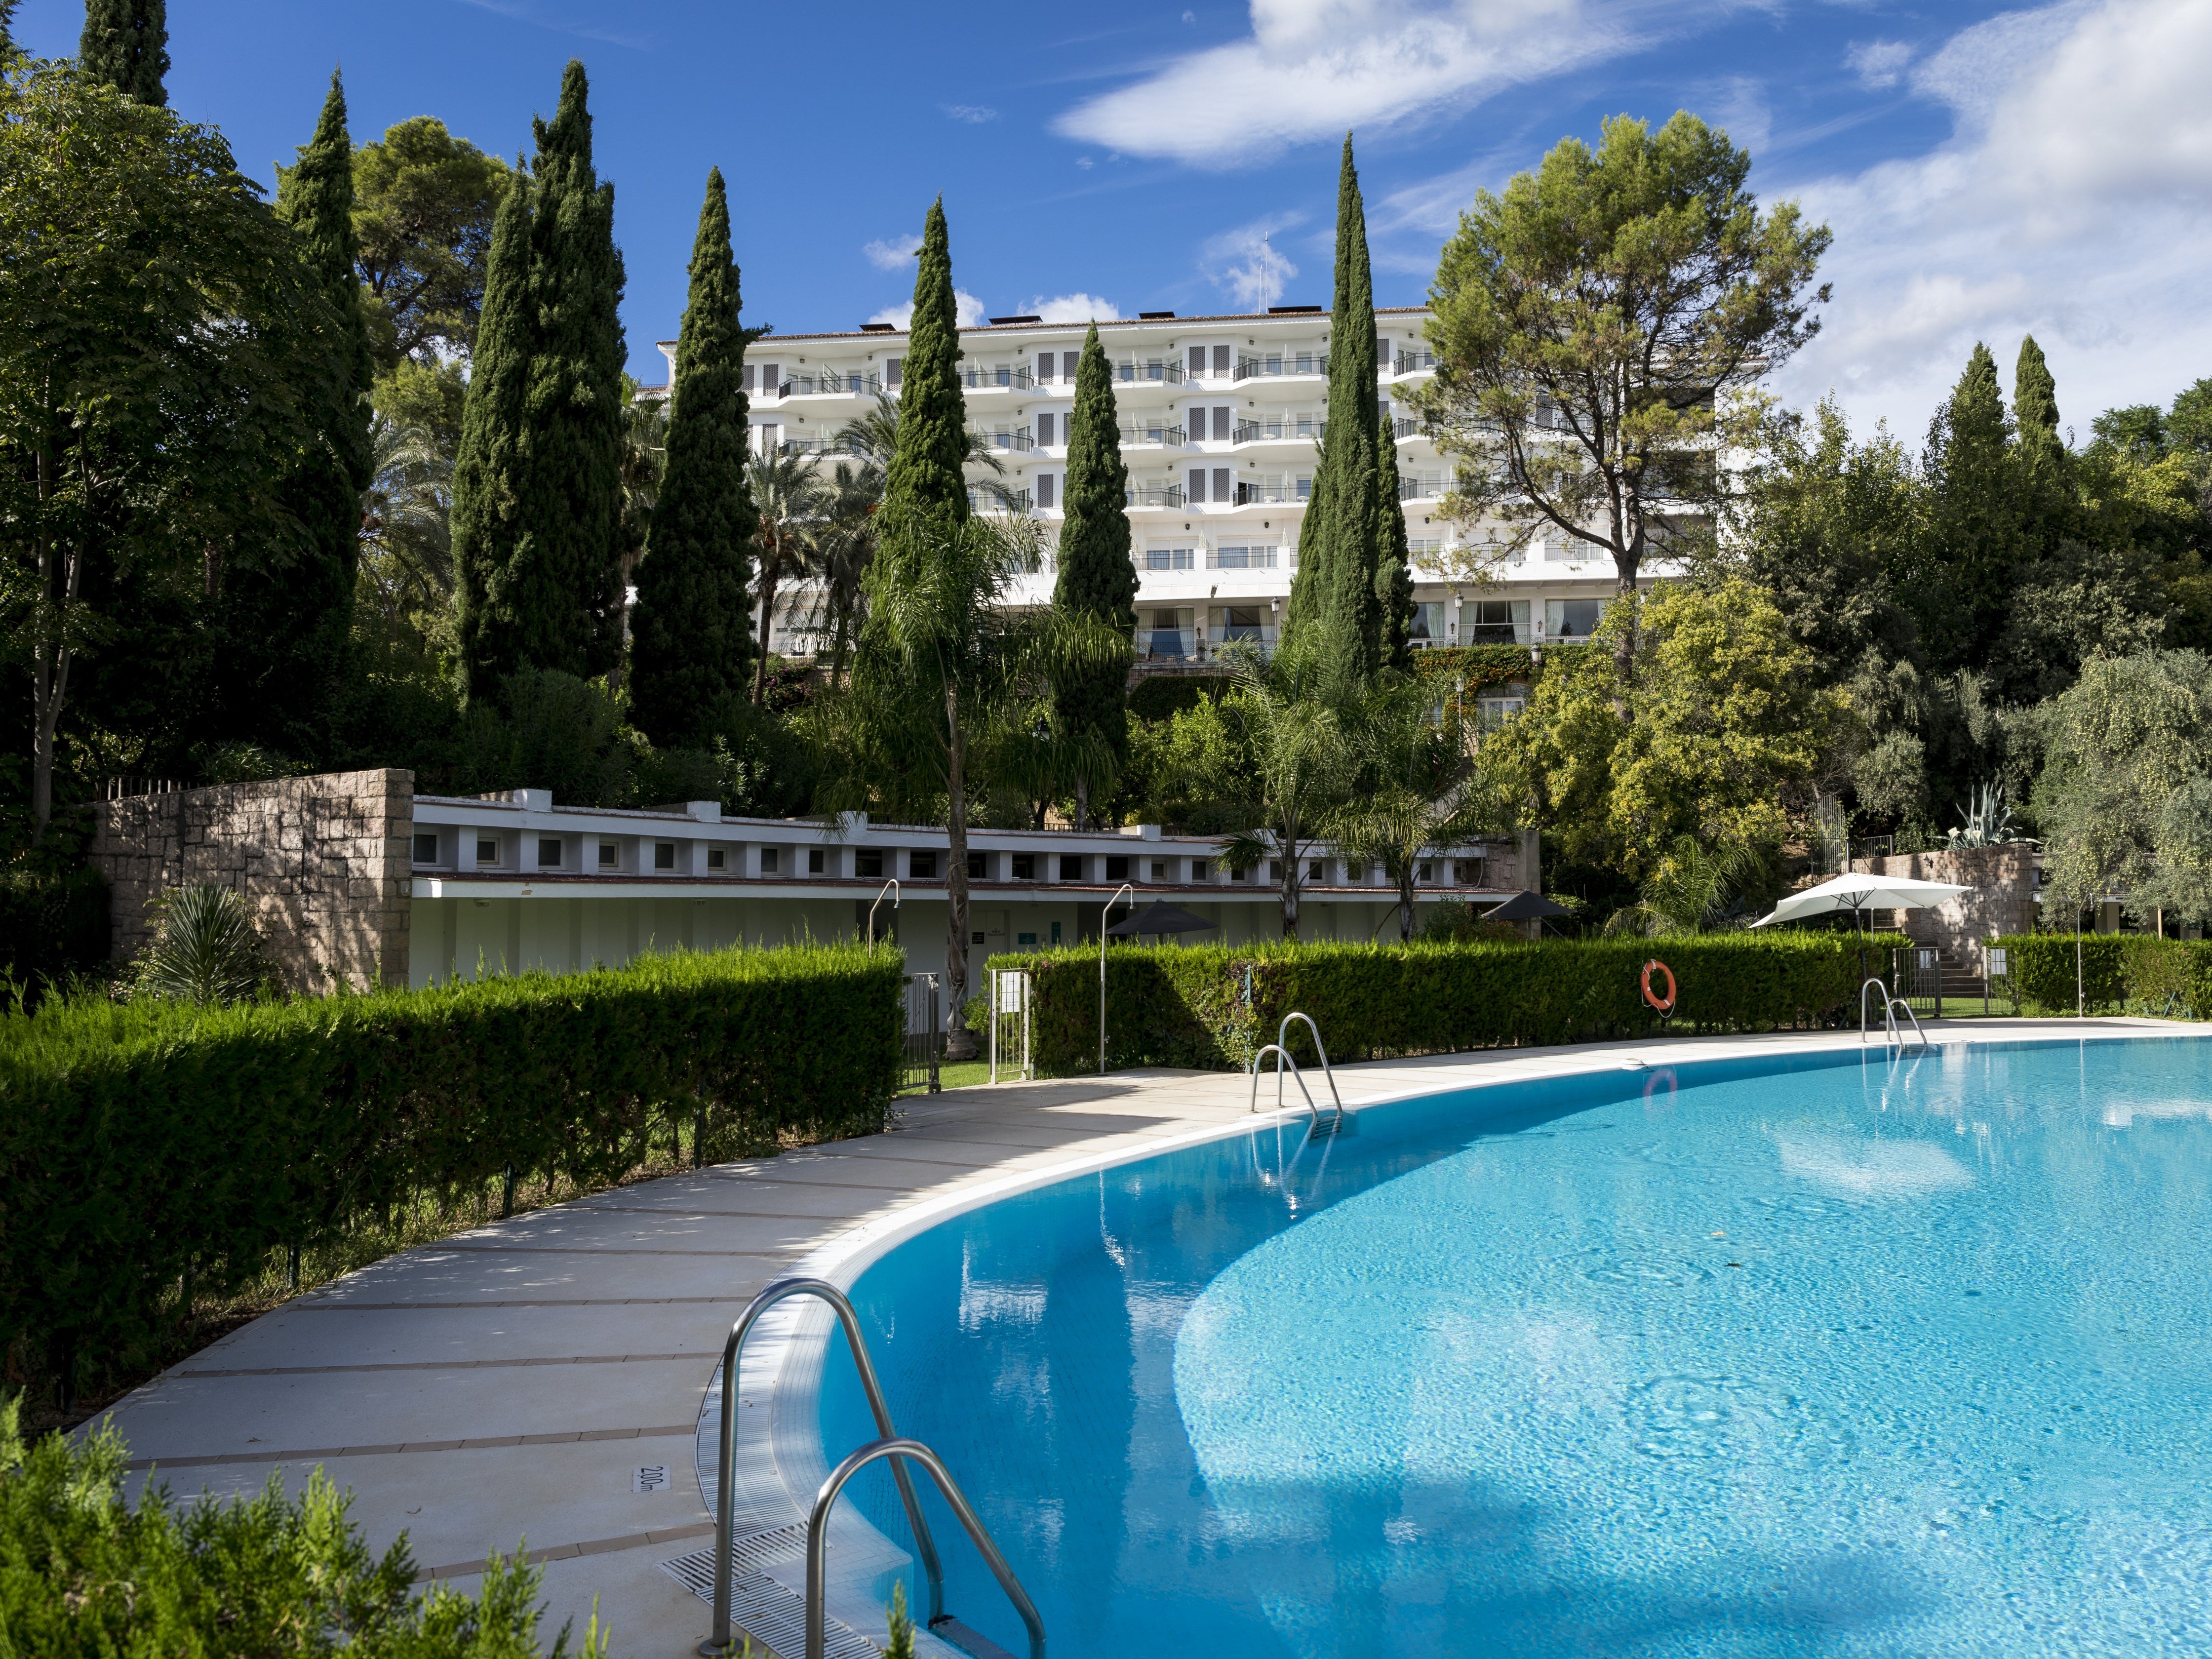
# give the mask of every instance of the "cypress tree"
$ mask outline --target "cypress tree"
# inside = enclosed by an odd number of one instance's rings
[[[2045,544],[2063,532],[2072,494],[2069,475],[2071,459],[2061,435],[2054,379],[2039,344],[2030,336],[2024,337],[2016,362],[2014,407],[2023,499],[2033,525],[2031,534]]]
[[[1395,437],[1388,416],[1379,418],[1376,541],[1377,554],[1375,592],[1380,622],[1379,653],[1382,664],[1403,669],[1411,667],[1411,631],[1415,599],[1409,543],[1401,494]]]
[[[79,63],[90,76],[148,106],[166,106],[165,77],[171,63],[167,51],[166,0],[87,0],[85,21],[80,36]]]
[[[1377,554],[1376,349],[1371,270],[1351,135],[1347,134],[1341,158],[1328,374],[1328,416],[1308,508],[1299,532],[1298,568],[1291,595],[1289,629],[1294,638],[1310,642],[1324,629],[1332,636],[1327,650],[1364,678],[1378,665],[1381,613],[1376,595]]]
[[[896,447],[887,470],[883,513],[884,545],[905,542],[908,552],[919,524],[947,517],[951,526],[964,526],[969,514],[963,464],[967,452],[964,400],[956,370],[961,357],[946,222],[939,197],[927,214],[910,321],[908,351],[902,371]]]
[[[1917,557],[1899,584],[1900,596],[1915,617],[1932,669],[1940,673],[1984,664],[2002,626],[2015,568],[2021,557],[2022,514],[2010,429],[1994,358],[1984,344],[1978,343],[1954,391],[1932,418],[1923,464],[1929,487],[1929,526]]]
[[[1127,471],[1120,450],[1116,408],[1109,370],[1095,323],[1089,329],[1080,357],[1068,433],[1064,509],[1054,599],[1056,606],[1125,630],[1133,629],[1139,579],[1130,555],[1131,535],[1125,507]],[[1054,687],[1055,714],[1064,732],[1094,734],[1103,740],[1119,763],[1127,753],[1126,666],[1117,662],[1109,668],[1066,677]],[[1076,828],[1088,828],[1091,779],[1078,778]]]
[[[573,59],[567,67],[555,118],[534,123],[537,146],[528,295],[533,331],[525,419],[520,562],[542,565],[561,598],[529,630],[538,646],[532,665],[592,677],[611,672],[619,662],[622,623],[621,506],[623,331],[618,313],[625,274],[612,238],[614,191],[595,179],[585,66]]]
[[[20,0],[0,0],[0,58],[13,54],[17,49],[12,37],[13,15]]]
[[[740,274],[733,258],[724,180],[717,167],[710,172],[690,264],[687,306],[682,319],[672,383],[664,475],[637,580],[638,597],[631,614],[631,693],[634,724],[663,747],[699,733],[726,701],[742,690],[753,649],[749,622],[750,543],[757,519],[746,482],[748,406],[741,376],[746,339],[740,325]]]
[[[495,215],[453,477],[451,522],[461,690],[465,700],[492,696],[506,676],[530,665],[543,645],[527,630],[533,620],[560,603],[562,597],[542,564],[521,565],[524,412],[530,365],[529,295],[530,180],[523,176],[510,186]]]

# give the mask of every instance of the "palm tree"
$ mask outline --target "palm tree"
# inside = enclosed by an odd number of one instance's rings
[[[1653,874],[1641,884],[1639,902],[1616,912],[1605,924],[1606,933],[1651,936],[1704,932],[1726,922],[1741,889],[1765,872],[1764,851],[1748,842],[1708,846],[1689,834],[1677,836]]]
[[[833,641],[830,678],[833,683],[842,678],[848,646],[863,618],[865,579],[877,551],[877,513],[882,500],[884,474],[871,461],[838,460],[824,485],[817,562]]]
[[[1478,830],[1482,812],[1468,785],[1469,772],[1463,747],[1443,722],[1431,722],[1428,695],[1418,682],[1401,682],[1370,692],[1353,738],[1364,758],[1364,786],[1330,817],[1330,831],[1347,854],[1376,861],[1396,891],[1401,940],[1410,940],[1413,933],[1415,890],[1419,862],[1430,849],[1463,842]]]
[[[391,627],[422,626],[425,619],[442,618],[450,610],[453,586],[450,534],[451,491],[453,457],[441,448],[434,434],[423,426],[398,424],[380,413],[371,418],[372,477],[362,497],[361,582],[369,599]]]
[[[1355,708],[1360,690],[1323,653],[1285,650],[1264,661],[1253,653],[1241,653],[1230,702],[1243,723],[1261,790],[1260,823],[1225,843],[1222,857],[1232,870],[1247,871],[1272,858],[1281,863],[1280,906],[1285,939],[1297,939],[1306,856],[1352,793],[1357,775],[1357,754],[1345,715]]]
[[[775,597],[780,586],[817,572],[824,495],[811,458],[780,450],[752,456],[747,465],[748,485],[759,519],[755,536],[758,562],[757,593],[760,608],[758,648],[752,700],[757,706],[763,701]]]

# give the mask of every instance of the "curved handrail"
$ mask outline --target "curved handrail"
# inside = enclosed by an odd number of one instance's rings
[[[830,1474],[818,1492],[808,1522],[806,1559],[807,1583],[805,1659],[824,1659],[826,1642],[824,1591],[828,1519],[835,1502],[844,1486],[868,1463],[890,1458],[895,1474],[902,1472],[902,1459],[920,1464],[930,1475],[1022,1619],[1029,1634],[1030,1659],[1045,1659],[1045,1634],[1040,1615],[998,1547],[936,1454],[922,1442],[888,1435],[854,1451]]]
[[[735,1427],[738,1392],[738,1359],[746,1336],[758,1319],[776,1304],[796,1296],[812,1296],[828,1304],[839,1319],[879,1433],[878,1446],[896,1439],[896,1434],[853,1306],[841,1288],[818,1279],[794,1278],[774,1281],[752,1298],[733,1326],[723,1354],[721,1418],[720,1428],[712,1634],[697,1650],[703,1656],[729,1655],[732,1648],[730,1611],[733,1538]],[[929,1585],[931,1620],[943,1614],[943,1570],[904,1465],[894,1460],[892,1470]]]
[[[1283,1110],[1282,1082],[1285,1064],[1289,1065],[1291,1076],[1297,1080],[1306,1100],[1314,1126],[1317,1128],[1320,1121],[1317,1107],[1294,1059],[1279,1044],[1270,1044],[1264,1047],[1255,1058],[1252,1068],[1252,1087],[1248,1113],[1256,1110],[1256,1094],[1260,1064],[1270,1053],[1279,1057],[1275,1073],[1278,1079],[1278,1111]]]
[[[1931,1051],[1932,1046],[1926,1037],[1915,1012],[1905,998],[1893,999],[1892,1006],[1891,1024],[1893,1030],[1896,1030],[1893,1016],[1895,1008],[1902,1008],[1911,1021],[1923,1053]],[[1898,1034],[1899,1048],[1904,1048],[1901,1030]]]
[[[1863,1047],[1868,1035],[1867,1012],[1867,991],[1871,988],[1881,991],[1885,1019],[1893,1024],[1889,1011],[1889,990],[1885,981],[1877,976],[1869,978],[1862,984],[1861,1000],[1861,1029]]]
[[[890,878],[879,891],[870,908],[866,927],[867,933],[866,947],[869,954],[872,955],[876,939],[874,923],[877,910],[886,892],[891,896],[895,915],[900,908],[901,901],[899,884],[896,878]]]
[[[1342,1121],[1344,1111],[1340,1094],[1334,1083],[1333,1070],[1316,1024],[1310,1016],[1301,1012],[1292,1011],[1282,1018],[1276,1043],[1279,1047],[1285,1043],[1288,1029],[1292,1021],[1304,1022],[1311,1035],[1331,1091],[1338,1121]]]

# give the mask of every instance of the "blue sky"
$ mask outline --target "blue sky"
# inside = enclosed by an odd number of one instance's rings
[[[2165,398],[2212,368],[2212,0],[2075,0],[2039,8],[1806,0],[1176,0],[1009,8],[516,0],[171,0],[173,105],[224,129],[244,168],[265,181],[311,130],[331,66],[343,65],[356,140],[419,112],[506,155],[524,149],[571,55],[589,66],[600,175],[616,183],[631,364],[643,380],[665,378],[653,341],[674,333],[704,173],[720,164],[731,186],[748,319],[789,331],[851,327],[907,300],[912,267],[900,255],[939,191],[951,217],[956,283],[981,313],[1229,310],[1270,301],[1327,303],[1337,142],[1355,128],[1382,303],[1418,303],[1458,210],[1571,134],[1593,139],[1603,115],[1698,112],[1751,149],[1760,195],[1797,198],[1836,230],[1826,331],[1776,383],[1792,402],[1835,390],[1862,422],[1884,416],[1912,439],[1978,337],[2006,362],[2031,329],[2053,359],[2064,417],[2081,429],[2108,403]],[[25,0],[16,33],[42,55],[73,51],[82,11],[76,0]]]

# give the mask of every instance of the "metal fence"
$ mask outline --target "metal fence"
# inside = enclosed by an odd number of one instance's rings
[[[1891,949],[1890,981],[1892,994],[1906,1001],[1915,1013],[1929,1019],[1940,1017],[1942,985],[1942,969],[1938,950],[1925,946],[1907,946]]]
[[[1024,1078],[1031,1077],[1030,975],[1026,972],[990,969],[990,1082],[999,1082],[1001,1073]]]
[[[905,1015],[901,1090],[926,1086],[929,1092],[941,1091],[940,1068],[944,1032],[939,982],[935,973],[912,974],[905,977]]]

